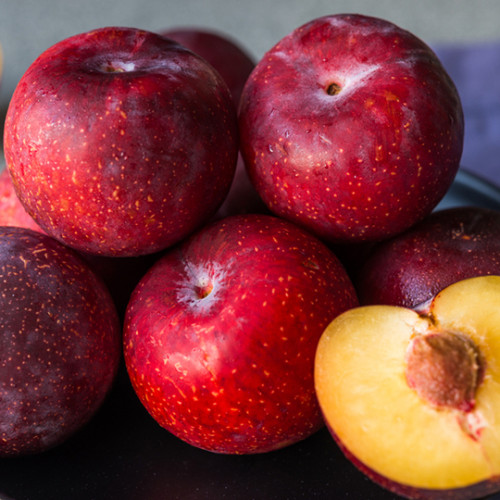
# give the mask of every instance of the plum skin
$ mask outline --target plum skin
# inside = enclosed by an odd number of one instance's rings
[[[41,453],[62,443],[86,424],[100,407],[113,384],[121,357],[121,330],[117,312],[110,294],[104,284],[79,255],[50,237],[26,228],[0,227],[0,279],[2,286],[0,297],[0,349],[2,353],[0,364],[0,457],[9,457]]]
[[[196,233],[187,241],[164,255],[143,278],[133,293],[126,312],[124,331],[124,353],[126,366],[134,388],[144,406],[160,425],[190,444],[213,452],[235,454],[263,453],[287,446],[309,436],[323,426],[313,386],[313,361],[317,340],[330,320],[342,311],[358,304],[354,288],[336,256],[317,239],[293,224],[269,215],[237,215],[218,221]]]
[[[16,192],[27,211],[47,234],[80,251],[111,256],[134,256],[157,252],[176,243],[205,222],[215,213],[227,194],[235,172],[238,150],[238,137],[236,111],[229,89],[218,72],[203,59],[180,45],[157,34],[132,28],[108,27],[70,37],[45,50],[27,70],[17,85],[9,105],[5,122],[4,145],[6,161]]]
[[[462,105],[455,85],[432,50],[415,36],[386,21],[361,15],[333,15],[315,19],[291,32],[266,53],[248,79],[240,101],[239,122],[242,154],[253,183],[263,200],[273,213],[298,223],[329,242],[336,244],[382,240],[403,231],[431,212],[450,187],[458,169],[463,149],[464,123]]]
[[[353,274],[360,301],[363,305],[374,304],[397,305],[412,308],[419,307],[431,299],[445,287],[463,279],[490,274],[500,274],[500,213],[495,210],[473,206],[460,206],[433,212],[416,225],[404,232],[374,246]]]

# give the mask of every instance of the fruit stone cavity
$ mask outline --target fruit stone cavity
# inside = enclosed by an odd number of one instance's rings
[[[465,412],[470,411],[474,408],[476,391],[482,379],[483,370],[479,350],[470,338],[462,334],[448,331],[433,331],[426,334],[417,334],[411,340],[408,348],[406,360],[406,379],[409,387],[415,390],[420,397],[429,404],[440,409],[444,408],[460,410]]]

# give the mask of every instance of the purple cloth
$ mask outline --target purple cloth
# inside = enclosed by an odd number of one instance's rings
[[[463,168],[500,187],[500,42],[460,45],[437,45],[433,48],[454,81],[460,94],[464,111],[465,121],[465,136],[464,149],[461,164]]]

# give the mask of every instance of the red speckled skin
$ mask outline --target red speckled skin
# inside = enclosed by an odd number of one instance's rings
[[[464,128],[462,107],[455,86],[430,48],[413,35],[384,20],[358,15],[333,15],[316,19],[296,29],[265,54],[252,73],[243,91],[239,112],[241,150],[251,178],[262,198],[273,212],[304,226],[331,243],[344,243],[379,240],[401,232],[431,212],[447,191],[456,175],[462,153]],[[326,91],[332,83],[338,84],[341,90],[334,96]]]
[[[0,457],[10,457],[42,452],[66,440],[92,417],[101,405],[115,378],[121,354],[121,334],[117,313],[111,297],[104,285],[77,254],[50,237],[28,229],[0,227],[0,242]]]
[[[263,453],[289,445],[309,436],[323,425],[314,389],[313,368],[316,345],[323,330],[335,316],[358,303],[352,284],[336,257],[318,240],[289,222],[271,216],[242,215],[227,218],[204,228],[181,246],[166,254],[145,276],[134,292],[126,313],[124,332],[125,361],[134,388],[143,404],[159,424],[190,444],[214,452],[236,454]],[[203,298],[199,291],[211,288],[211,292]]]
[[[70,246],[86,252],[114,256],[132,256],[155,252],[175,244],[211,217],[227,195],[236,167],[238,144],[236,112],[228,87],[217,72],[200,57],[161,35],[130,28],[111,27],[73,36],[54,45],[39,56],[22,77],[14,93],[6,117],[4,139],[6,161],[19,197],[29,213],[46,232]]]
[[[358,271],[356,287],[362,304],[379,304],[398,305],[413,308],[431,299],[445,287],[463,279],[484,275],[500,275],[500,212],[482,208],[465,206],[436,211],[408,231],[374,247]]]
[[[159,254],[151,254],[133,257],[110,257],[91,254],[83,252],[79,254],[85,259],[103,280],[108,288],[115,302],[121,321],[123,318],[124,312],[131,293],[140,279],[157,258]],[[0,174],[0,226],[22,227],[45,233],[25,210],[15,192],[8,170],[4,169]]]

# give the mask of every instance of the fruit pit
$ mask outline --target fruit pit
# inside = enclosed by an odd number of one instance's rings
[[[467,412],[474,408],[476,391],[482,379],[483,365],[478,348],[471,339],[461,334],[445,330],[416,335],[410,342],[407,353],[406,378],[409,387],[415,390],[422,399],[431,405],[440,409],[447,408]]]

